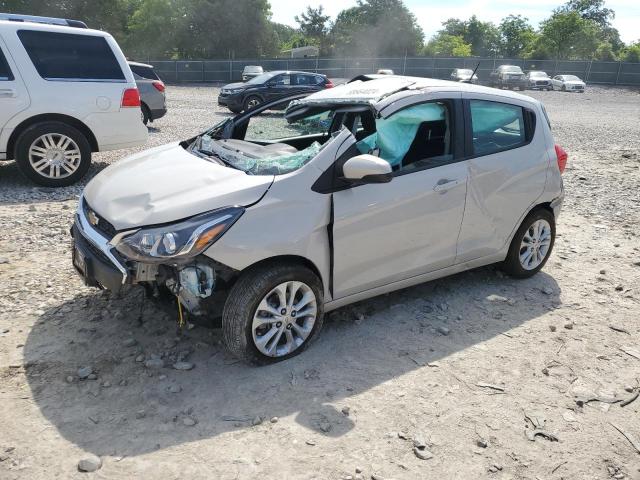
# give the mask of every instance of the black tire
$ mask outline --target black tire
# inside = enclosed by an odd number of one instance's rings
[[[523,221],[516,233],[511,243],[507,257],[500,266],[503,271],[512,276],[518,278],[528,278],[539,272],[544,266],[548,260],[552,252],[555,240],[556,233],[555,218],[552,212],[544,208],[537,208],[530,213]],[[525,233],[537,220],[546,220],[549,224],[551,228],[551,236],[549,248],[544,259],[536,268],[529,270],[522,267],[520,260],[520,248]]]
[[[150,110],[146,104],[142,103],[141,106],[141,117],[142,121],[145,126],[150,122],[148,121],[152,121],[151,116]]]
[[[521,91],[525,91],[526,89],[526,87],[520,86],[519,89]]]
[[[566,92],[567,90],[565,85],[564,84],[561,88],[561,91]]]
[[[288,359],[304,351],[321,330],[323,321],[323,292],[321,283],[316,274],[304,266],[293,264],[283,264],[276,262],[269,262],[243,272],[230,291],[223,310],[222,321],[222,329],[223,337],[226,347],[234,356],[251,363],[260,365],[272,363]],[[311,332],[302,345],[292,352],[286,355],[278,357],[270,357],[260,352],[254,343],[252,329],[253,316],[263,298],[278,285],[288,281],[298,281],[303,282],[311,288],[316,297],[317,311],[316,320]]]
[[[243,103],[243,110],[246,111],[255,108],[262,103],[262,99],[260,97],[253,95],[251,95],[245,99]]]
[[[82,132],[70,125],[62,122],[53,121],[34,124],[21,133],[16,142],[15,149],[15,159],[19,169],[25,177],[37,184],[48,187],[62,187],[74,184],[84,176],[90,167],[92,150],[88,140]],[[29,150],[33,143],[42,136],[47,134],[60,135],[65,135],[75,142],[80,152],[80,161],[76,170],[68,176],[61,178],[50,178],[39,173],[31,164],[29,160]]]

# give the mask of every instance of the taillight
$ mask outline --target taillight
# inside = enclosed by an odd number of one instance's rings
[[[334,85],[330,79],[327,79],[325,84],[325,88],[333,88],[334,86]]]
[[[124,91],[121,103],[121,107],[141,107],[141,102],[139,92],[137,88],[129,88]]]
[[[561,174],[565,171],[565,170],[568,159],[568,155],[566,151],[560,146],[556,144],[555,146],[555,150],[557,158],[557,163]]]
[[[161,81],[155,80],[157,81],[153,81],[152,84],[159,92],[164,92],[165,90],[165,84]]]

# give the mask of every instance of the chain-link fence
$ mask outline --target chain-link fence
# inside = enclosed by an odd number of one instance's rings
[[[477,74],[481,82],[488,80],[490,72],[500,65],[506,64],[519,66],[524,70],[542,70],[553,76],[559,74],[574,74],[589,83],[619,85],[640,85],[640,63],[592,61],[541,60],[496,59],[490,58],[453,58],[402,57],[398,58],[302,58],[227,60],[149,61],[164,81],[171,83],[206,82],[230,82],[240,80],[245,65],[261,65],[265,71],[276,70],[300,70],[324,74],[331,78],[350,78],[360,74],[374,73],[379,69],[391,69],[397,74],[444,79],[448,78],[454,68],[468,68],[473,69],[479,64]]]

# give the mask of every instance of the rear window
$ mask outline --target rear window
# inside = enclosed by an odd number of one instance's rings
[[[0,50],[0,81],[9,81],[14,79],[12,73],[10,69],[7,61],[1,49]]]
[[[510,104],[479,100],[470,100],[474,155],[485,155],[517,147],[523,145],[527,142],[527,134],[525,126],[525,113],[522,107]]]
[[[104,37],[41,31],[21,30],[18,35],[36,69],[42,78],[49,80],[108,81],[124,81],[125,77],[116,58]]]
[[[159,80],[159,78],[155,72],[152,68],[143,66],[135,65],[129,65],[133,73],[145,79],[155,80]]]

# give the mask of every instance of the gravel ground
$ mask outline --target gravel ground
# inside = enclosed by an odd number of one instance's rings
[[[554,92],[530,93],[545,102],[557,140],[571,154],[565,180],[568,197],[558,227],[556,250],[544,271],[531,280],[515,281],[488,267],[390,294],[333,312],[315,346],[290,361],[258,369],[236,361],[222,350],[219,331],[196,327],[177,339],[173,314],[130,293],[118,298],[83,286],[70,264],[68,231],[81,185],[59,190],[36,188],[24,181],[11,161],[0,165],[0,423],[0,479],[94,478],[357,479],[495,478],[500,479],[640,479],[640,455],[620,430],[636,439],[640,438],[640,400],[621,406],[640,389],[640,267],[637,228],[640,223],[640,97],[637,91],[592,87],[583,95]],[[189,137],[227,115],[217,109],[215,87],[168,87],[169,114],[152,126],[148,147]],[[134,150],[97,154],[88,178]],[[95,473],[79,473],[79,469],[100,469]]]

